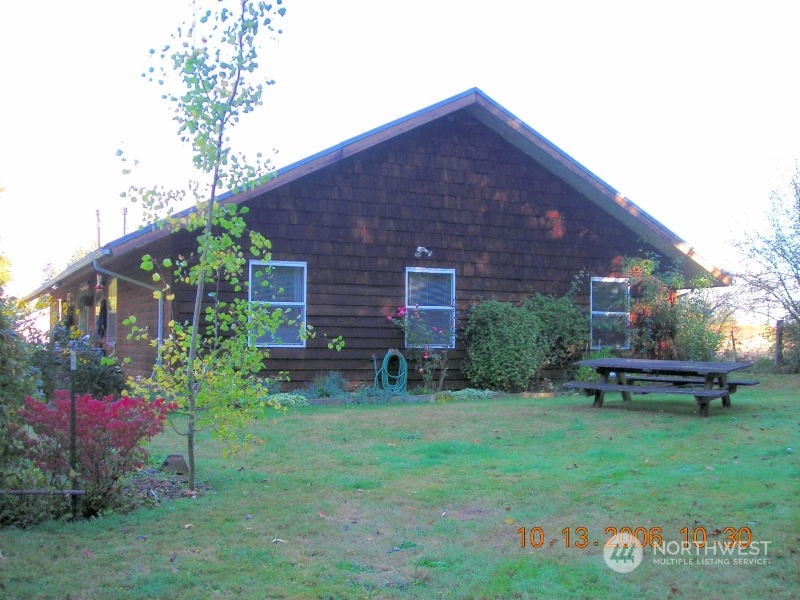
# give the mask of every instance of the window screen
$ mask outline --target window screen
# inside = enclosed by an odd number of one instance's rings
[[[591,282],[590,293],[591,315],[591,349],[611,348],[620,349],[630,349],[630,284],[628,278],[612,278],[592,277]]]
[[[408,267],[406,271],[406,309],[405,344],[406,348],[428,347],[433,348],[455,348],[455,269],[429,269]]]
[[[303,334],[306,318],[306,262],[251,261],[250,266],[249,286],[250,302],[267,305],[272,310],[280,310],[283,316],[280,324],[274,332],[270,331],[254,337],[254,345],[262,347],[305,347],[305,338]]]

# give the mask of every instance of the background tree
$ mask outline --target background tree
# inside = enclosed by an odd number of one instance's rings
[[[0,487],[6,487],[22,453],[22,448],[12,437],[9,432],[19,420],[18,412],[25,394],[31,393],[34,388],[34,377],[28,366],[29,351],[24,339],[24,331],[26,327],[26,315],[21,305],[14,299],[5,294],[4,288],[11,279],[11,262],[5,254],[0,253]],[[0,195],[5,190],[0,185]],[[4,511],[0,505],[0,515]]]
[[[4,287],[10,279],[10,271],[11,263],[5,255],[0,254],[0,420],[14,411],[14,407],[21,402],[25,394],[32,393],[35,388],[35,374],[30,367],[31,345],[28,344],[28,339],[34,332],[30,314],[26,307],[15,298],[7,296],[4,291]]]
[[[233,205],[219,206],[216,199],[221,192],[256,185],[269,176],[259,156],[255,166],[232,151],[229,133],[242,117],[262,104],[263,87],[273,82],[259,80],[257,37],[263,32],[280,33],[273,22],[285,13],[281,0],[273,3],[242,0],[216,3],[215,10],[196,8],[191,21],[179,26],[171,42],[160,51],[150,50],[157,62],[145,76],[168,91],[175,76],[181,93],[166,92],[163,96],[173,107],[180,139],[192,145],[194,167],[208,176],[208,190],[192,186],[197,199],[196,211],[185,221],[168,220],[169,226],[182,227],[197,233],[198,255],[182,259],[143,257],[142,267],[152,272],[155,281],[163,281],[163,270],[172,270],[173,281],[195,286],[194,318],[188,323],[170,322],[171,335],[164,345],[164,361],[149,383],[178,399],[187,419],[186,430],[190,489],[196,486],[195,437],[199,426],[214,424],[216,432],[230,432],[268,404],[269,383],[257,377],[267,355],[247,342],[254,331],[275,330],[282,316],[279,311],[258,314],[242,299],[226,302],[216,290],[208,292],[209,282],[241,292],[246,283],[241,276],[246,266],[245,253],[260,259],[269,259],[269,242],[258,233],[247,230],[243,210]],[[180,193],[166,192],[158,188],[130,190],[131,198],[158,208],[183,197]],[[203,308],[207,294],[213,298],[213,306]],[[133,336],[143,334],[131,320]]]
[[[800,341],[800,262],[800,165],[791,179],[788,191],[773,191],[771,195],[771,211],[766,215],[767,221],[765,230],[751,232],[744,240],[736,245],[745,258],[745,269],[737,275],[737,282],[743,286],[747,293],[749,309],[785,320],[788,355],[794,370],[800,370],[800,353],[797,348]]]
[[[5,255],[0,254],[0,487],[13,487],[12,478],[17,472],[23,449],[10,433],[19,421],[19,411],[26,394],[34,393],[36,380],[35,373],[31,368],[30,361],[32,346],[26,342],[26,334],[31,326],[29,315],[21,304],[15,298],[6,296],[3,287],[10,279],[10,262]],[[0,514],[4,510],[0,506]]]
[[[768,310],[770,315],[777,309],[781,318],[788,318],[795,322],[800,321],[800,166],[791,180],[789,194],[774,190],[771,196],[771,209],[767,216],[766,230],[750,232],[737,246],[746,259],[746,270],[737,274],[737,280],[746,287],[752,297],[752,310]]]
[[[10,281],[11,277],[11,264],[9,259],[4,255],[0,253],[0,290]]]

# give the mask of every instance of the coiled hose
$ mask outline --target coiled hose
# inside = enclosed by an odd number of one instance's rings
[[[375,363],[376,371],[374,385],[376,389],[381,388],[386,392],[392,394],[401,394],[405,392],[407,384],[407,363],[404,357],[400,351],[396,349],[389,349],[383,359],[381,368],[377,370],[377,364],[373,355],[373,359]],[[396,374],[390,373],[389,366],[392,358],[397,358],[398,367]]]

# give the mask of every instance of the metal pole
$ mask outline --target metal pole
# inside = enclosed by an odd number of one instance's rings
[[[77,367],[77,358],[75,349],[70,351],[70,389],[71,393],[70,416],[70,464],[73,489],[78,489],[77,476],[77,453],[76,430],[77,420],[76,409],[75,379]],[[71,499],[72,515],[75,520],[78,516],[78,500],[77,495],[72,495]]]

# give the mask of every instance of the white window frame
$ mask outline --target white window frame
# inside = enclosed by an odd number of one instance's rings
[[[305,348],[307,336],[303,334],[306,328],[307,302],[307,261],[266,261],[250,260],[249,264],[248,283],[248,301],[253,304],[265,304],[274,309],[280,308],[298,310],[301,315],[296,326],[299,332],[298,341],[286,342],[268,341],[264,338],[271,337],[269,333],[259,339],[253,339],[252,344],[257,347],[272,348]],[[253,298],[253,275],[259,268],[268,269],[272,267],[291,267],[302,269],[302,287],[301,291],[302,297],[300,301],[269,301],[257,300]]]
[[[411,312],[415,310],[420,310],[423,314],[427,311],[449,311],[449,329],[450,335],[447,343],[433,343],[418,345],[413,345],[409,343],[407,336],[405,336],[405,348],[433,348],[450,349],[455,348],[456,281],[456,270],[453,268],[440,268],[406,267],[405,276],[405,296],[406,320]],[[410,302],[409,293],[409,281],[411,274],[419,274],[424,273],[443,275],[442,274],[450,275],[451,279],[449,305],[420,305]]]
[[[630,327],[631,323],[630,312],[630,280],[627,278],[605,277],[591,277],[590,290],[590,346],[592,350],[610,349],[629,350],[631,347],[631,334]],[[601,284],[605,283],[620,284],[626,284],[625,311],[596,310],[595,306],[594,291],[596,283]],[[596,341],[595,337],[596,329],[594,325],[595,319],[606,318],[613,318],[616,317],[625,321],[626,326],[625,330],[624,343],[620,344],[605,344],[600,340]]]

